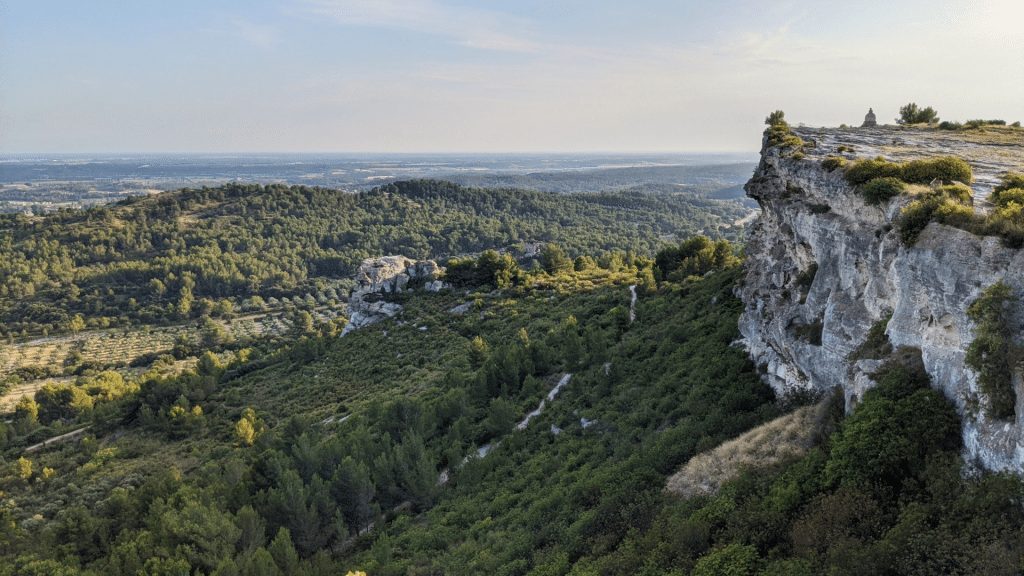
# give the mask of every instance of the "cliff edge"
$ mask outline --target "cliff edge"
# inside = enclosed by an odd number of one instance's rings
[[[915,197],[907,193],[871,206],[844,176],[844,170],[821,162],[827,158],[884,158],[897,161],[953,155],[968,161],[973,171],[971,190],[975,211],[992,210],[987,198],[1004,173],[1024,171],[1024,131],[960,132],[894,127],[843,129],[794,128],[791,132],[805,142],[801,148],[775,143],[766,135],[758,168],[744,189],[760,204],[761,214],[750,230],[747,245],[746,278],[738,293],[745,305],[739,326],[750,354],[776,392],[784,394],[803,389],[825,390],[842,387],[849,411],[873,384],[872,375],[883,361],[856,353],[873,327],[884,332],[893,348],[918,349],[933,386],[942,391],[957,407],[962,417],[964,446],[968,459],[987,469],[1024,472],[1024,397],[1019,369],[1011,381],[1016,395],[1015,416],[995,418],[984,409],[988,400],[978,387],[978,374],[964,363],[967,350],[978,329],[966,311],[985,289],[1002,280],[1019,297],[1005,315],[1018,342],[1024,326],[1024,251],[1008,247],[999,237],[983,236],[932,221],[911,246],[901,239],[895,224],[901,212]]]

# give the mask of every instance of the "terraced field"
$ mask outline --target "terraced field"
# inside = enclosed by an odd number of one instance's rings
[[[0,397],[0,413],[8,412],[23,395],[30,395],[46,384],[71,381],[72,377],[56,376],[70,356],[77,352],[83,358],[100,365],[123,366],[118,370],[125,373],[141,371],[126,367],[142,356],[170,353],[180,335],[195,339],[200,335],[199,323],[194,322],[170,327],[144,327],[127,330],[122,329],[89,331],[74,335],[42,338],[0,347],[0,382],[20,371],[35,370],[46,377],[32,378],[17,382]],[[271,312],[218,321],[233,338],[239,340],[256,339],[285,334],[293,327],[288,312],[278,310]],[[331,307],[314,310],[313,317],[318,322],[325,322],[336,318],[340,311]]]

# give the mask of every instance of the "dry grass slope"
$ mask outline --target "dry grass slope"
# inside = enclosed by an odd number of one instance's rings
[[[744,469],[766,467],[801,456],[817,443],[832,399],[828,397],[816,405],[805,406],[753,429],[710,450],[693,457],[668,479],[666,489],[670,492],[686,498],[714,494],[725,482],[736,477]]]

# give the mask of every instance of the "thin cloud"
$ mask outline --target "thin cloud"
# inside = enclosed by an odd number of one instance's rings
[[[242,18],[231,18],[214,27],[206,27],[201,30],[205,33],[233,38],[259,48],[271,48],[277,46],[280,41],[280,35],[278,29],[274,26],[255,22]]]
[[[524,29],[528,26],[520,19],[494,11],[450,6],[431,0],[301,0],[301,4],[308,13],[325,18],[342,25],[403,30],[444,37],[466,47],[484,50],[511,52],[537,52],[541,48]]]

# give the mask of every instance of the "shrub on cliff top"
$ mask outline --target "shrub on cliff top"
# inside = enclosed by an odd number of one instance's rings
[[[911,102],[901,107],[899,113],[899,117],[895,120],[899,124],[919,124],[924,123],[929,124],[937,122],[939,120],[937,111],[930,107],[921,108],[915,103]]]
[[[789,125],[784,118],[784,112],[780,110],[776,110],[766,118],[765,123],[768,127],[765,131],[767,138],[767,146],[772,147],[795,148],[799,151],[803,147],[804,142],[800,137],[793,133]]]
[[[967,162],[954,156],[943,156],[941,157],[909,161],[901,165],[901,179],[909,183],[927,184],[937,179],[946,182],[955,182],[970,183],[973,178],[972,169]]]
[[[821,164],[824,169],[830,172],[843,167],[847,164],[847,160],[840,156],[830,156],[822,160]]]
[[[976,119],[972,120],[969,120],[964,123],[964,128],[969,129],[975,129],[987,126],[1004,126],[1008,123],[1004,120],[997,119],[993,120]]]
[[[784,111],[780,110],[777,110],[769,114],[764,123],[769,126],[782,125],[788,125],[784,117]]]
[[[938,186],[922,195],[905,207],[896,221],[896,226],[902,240],[906,245],[913,245],[925,227],[934,221],[965,230],[978,235],[999,236],[1005,245],[1014,249],[1024,247],[1024,188],[1000,188],[1004,185],[997,186],[991,197],[997,207],[986,216],[976,214],[971,205],[973,200],[969,188],[960,184]]]
[[[965,194],[960,188],[953,186],[942,186],[920,196],[902,210],[895,224],[902,240],[906,245],[913,245],[926,226],[933,221],[938,222],[977,233],[983,233],[985,226],[983,220],[976,216],[970,204],[970,193]]]
[[[998,192],[1014,188],[1024,188],[1024,173],[1008,172],[1000,177],[1001,183],[994,187],[994,191]]]
[[[1001,193],[1006,200],[1005,205],[999,206],[984,220],[982,229],[980,233],[1000,236],[1003,240],[1004,245],[1016,249],[1024,247],[1024,201],[1020,202],[1013,199],[1024,195],[1015,194],[1016,188]]]
[[[902,193],[906,187],[903,181],[898,178],[892,177],[874,178],[860,187],[859,191],[867,203],[874,205],[881,204],[888,201]]]
[[[1002,176],[1000,184],[994,187],[990,200],[997,206],[985,221],[984,233],[997,235],[1003,238],[1004,244],[1013,248],[1024,247],[1024,174],[1010,172]]]
[[[968,205],[973,203],[973,195],[970,187],[965,184],[957,182],[950,184],[941,185],[935,188],[935,193],[948,197],[963,204]]]
[[[974,177],[969,164],[962,159],[952,156],[942,156],[942,157],[914,160],[902,163],[888,161],[881,157],[859,160],[847,166],[843,177],[852,185],[861,185],[878,178],[897,178],[907,183],[928,184],[934,181],[970,183]]]
[[[1024,188],[1012,188],[995,192],[990,197],[991,201],[999,207],[1007,207],[1013,203],[1024,205]]]
[[[850,184],[857,185],[863,184],[873,179],[889,177],[901,177],[901,171],[900,164],[888,161],[880,157],[872,159],[866,159],[858,160],[847,166],[844,175],[845,178]]]

